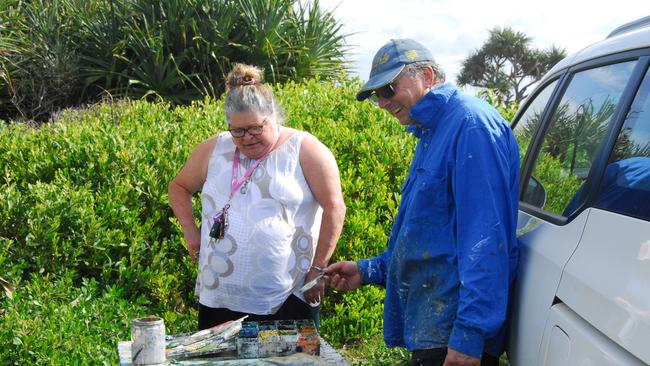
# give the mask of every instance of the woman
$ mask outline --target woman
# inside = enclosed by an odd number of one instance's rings
[[[324,295],[323,281],[303,293],[299,290],[303,284],[315,278],[327,264],[334,250],[342,228],[345,211],[336,161],[330,151],[311,134],[282,126],[282,111],[269,87],[263,83],[261,70],[252,66],[237,63],[227,77],[225,109],[229,130],[202,142],[194,151],[180,172],[169,185],[168,193],[171,206],[182,227],[190,258],[200,262],[195,292],[199,297],[199,330],[249,314],[249,320],[294,319],[312,318],[309,304],[316,306]],[[191,196],[201,188],[202,219],[200,230],[195,224]]]

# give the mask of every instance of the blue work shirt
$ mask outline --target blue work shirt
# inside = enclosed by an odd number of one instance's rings
[[[503,351],[503,336],[510,288],[518,262],[516,231],[519,179],[519,154],[515,137],[507,123],[493,107],[478,98],[464,95],[450,84],[444,84],[427,93],[411,110],[410,115],[416,123],[407,129],[419,139],[407,178],[402,187],[400,205],[391,233],[387,249],[376,257],[358,261],[363,283],[384,286],[386,290],[384,309],[384,337],[387,345],[406,347],[409,351],[445,347],[479,358],[484,351],[498,357]]]

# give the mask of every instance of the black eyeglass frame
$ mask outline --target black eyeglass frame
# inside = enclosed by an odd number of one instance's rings
[[[262,134],[264,126],[266,125],[268,121],[268,117],[266,117],[262,122],[260,125],[253,126],[245,128],[237,128],[233,129],[229,128],[228,130],[231,134],[233,137],[240,138],[244,137],[246,133],[248,133],[252,136],[256,136]]]

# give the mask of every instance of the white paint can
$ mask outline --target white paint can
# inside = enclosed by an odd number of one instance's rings
[[[132,361],[134,365],[149,365],[162,364],[166,361],[165,350],[166,343],[165,340],[165,329],[163,319],[158,317],[150,316],[132,320]]]

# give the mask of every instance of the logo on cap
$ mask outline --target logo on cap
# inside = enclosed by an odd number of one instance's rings
[[[384,52],[381,56],[376,57],[374,61],[373,62],[373,67],[385,63],[387,60],[388,62],[389,57],[388,53]]]
[[[413,60],[418,58],[418,54],[416,50],[409,50],[405,52],[405,56],[410,60]]]

